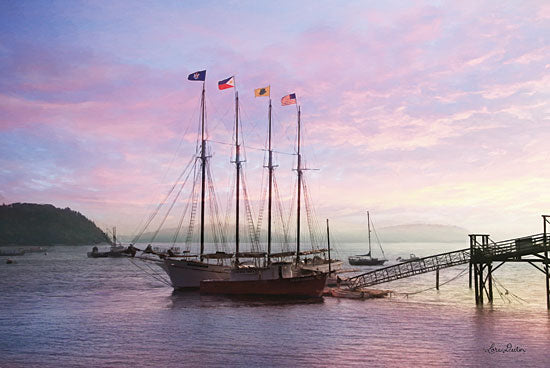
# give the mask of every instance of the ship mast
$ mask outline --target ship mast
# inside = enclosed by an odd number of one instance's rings
[[[201,184],[201,209],[200,232],[200,260],[203,260],[204,247],[204,243],[205,211],[205,192],[206,170],[206,165],[207,161],[206,150],[205,123],[205,82],[203,82],[203,86],[201,98],[201,154],[200,158],[201,162],[202,179]]]
[[[241,166],[240,155],[239,134],[238,101],[239,103],[237,90],[235,90],[235,154],[236,176],[236,216],[235,239],[235,265],[237,266],[239,263],[239,212],[240,173]]]
[[[329,265],[329,276],[330,276],[332,271],[331,266],[331,253],[330,240],[329,223],[329,219],[326,219],[327,237],[328,254],[329,262],[328,267]]]
[[[300,119],[301,113],[300,106],[298,106],[298,115],[297,113],[298,121],[297,144],[297,173],[298,177],[297,184],[297,227],[296,250],[296,263],[298,263],[300,256],[300,220],[301,206],[300,208],[301,200],[301,190],[302,176],[301,159],[300,142],[301,138],[300,133],[301,124]]]
[[[372,257],[371,252],[371,236],[370,219],[370,215],[369,211],[367,211],[368,229],[368,235],[369,253],[369,257]]]
[[[272,158],[273,154],[272,147],[272,121],[271,117],[272,113],[272,108],[271,97],[269,100],[269,107],[268,120],[269,124],[268,133],[268,178],[269,182],[268,193],[268,233],[267,237],[268,247],[267,251],[268,263],[271,263],[272,232],[272,195],[273,173],[274,167]]]

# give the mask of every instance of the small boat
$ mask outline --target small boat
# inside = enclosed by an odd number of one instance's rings
[[[119,245],[113,245],[109,250],[105,251],[99,251],[98,247],[96,246],[93,247],[91,252],[87,252],[87,256],[90,258],[104,258],[111,257],[109,258],[130,257],[134,257],[138,249],[134,247],[131,243],[128,247],[126,247]]]
[[[113,229],[113,238],[109,250],[103,251],[99,251],[98,247],[96,246],[93,247],[91,252],[87,252],[87,256],[90,258],[104,258],[111,257],[109,258],[130,257],[134,257],[138,249],[131,244],[127,247],[123,246],[119,241],[117,245],[116,228],[115,226]]]
[[[358,299],[365,299],[370,298],[370,295],[362,291],[357,291],[348,289],[336,288],[331,288],[330,291],[330,296],[337,298]]]
[[[347,258],[351,266],[352,265],[368,265],[366,266],[382,265],[388,260],[382,257],[381,259],[372,257],[371,240],[371,223],[369,211],[367,211],[368,233],[368,239],[369,251],[367,254],[351,256]],[[379,243],[383,256],[384,254],[383,249]]]
[[[409,258],[405,258],[399,257],[395,261],[404,262],[416,261],[420,259],[421,258],[414,255],[416,254],[411,253],[409,256]]]
[[[44,247],[36,246],[35,247],[31,247],[27,248],[24,249],[25,253],[43,253],[47,251],[48,249]]]
[[[21,249],[17,249],[19,250],[0,250],[0,256],[21,256],[25,254],[25,250]]]

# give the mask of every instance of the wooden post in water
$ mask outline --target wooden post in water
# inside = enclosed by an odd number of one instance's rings
[[[484,295],[484,288],[485,288],[483,276],[483,270],[484,268],[483,263],[479,263],[479,304],[483,304],[484,302],[484,298],[483,293]]]
[[[472,234],[469,235],[470,239],[470,252],[469,271],[469,287],[471,290],[472,286],[472,267],[473,247],[474,249],[473,243],[474,239]]]
[[[474,268],[474,274],[473,276],[474,280],[475,292],[475,297],[476,305],[479,304],[479,296],[478,273],[478,268],[477,264],[474,264],[473,270]]]
[[[439,290],[439,268],[437,268],[436,271],[436,290]]]
[[[493,299],[492,280],[492,263],[488,263],[487,268],[488,272],[487,276],[488,280],[488,298],[490,303],[492,304],[493,303]]]

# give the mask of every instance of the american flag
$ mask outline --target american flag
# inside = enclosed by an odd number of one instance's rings
[[[293,93],[282,97],[281,102],[282,106],[296,104],[296,95],[297,94]]]

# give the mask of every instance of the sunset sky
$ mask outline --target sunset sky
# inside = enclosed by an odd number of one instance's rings
[[[378,226],[426,223],[462,226],[471,232],[490,233],[495,240],[543,231],[539,215],[550,214],[550,3],[546,1],[275,1],[4,1],[0,2],[0,198],[3,203],[21,202],[46,203],[78,210],[102,227],[117,225],[121,233],[132,233],[166,191],[194,151],[201,83],[187,81],[188,73],[207,69],[206,84],[209,140],[231,144],[233,116],[233,90],[218,91],[217,82],[234,74],[242,104],[242,123],[247,153],[247,173],[252,197],[258,195],[263,153],[267,120],[267,98],[254,98],[253,89],[270,85],[273,102],[274,140],[282,191],[291,188],[294,152],[296,108],[279,104],[281,96],[295,92],[302,109],[306,166],[320,170],[306,173],[318,215],[342,233],[365,225],[364,211],[370,209]],[[212,142],[213,166],[221,187],[227,187],[231,173],[229,145]]]

